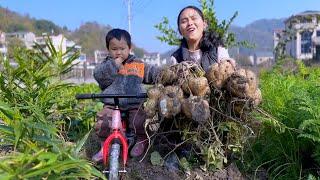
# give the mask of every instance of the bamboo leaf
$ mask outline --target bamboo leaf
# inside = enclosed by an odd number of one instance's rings
[[[89,131],[81,140],[77,142],[75,148],[73,150],[73,154],[74,156],[78,156],[80,151],[86,142],[89,136],[91,131]]]

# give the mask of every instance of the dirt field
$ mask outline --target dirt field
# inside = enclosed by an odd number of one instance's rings
[[[214,172],[206,172],[198,168],[192,170],[188,172],[185,172],[181,170],[174,169],[170,169],[164,166],[152,165],[150,159],[150,154],[148,154],[141,163],[139,161],[140,159],[129,158],[127,168],[126,166],[127,173],[122,175],[122,179],[127,180],[182,180],[180,179],[193,180],[195,179],[200,180],[240,180],[245,179],[238,169],[234,164],[230,164],[229,166],[222,170]],[[87,149],[87,155],[90,156],[99,149],[97,138],[94,133],[89,137],[90,141],[87,142],[86,147],[91,147]],[[97,168],[102,168],[101,165]]]

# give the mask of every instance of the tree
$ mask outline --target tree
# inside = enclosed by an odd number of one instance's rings
[[[223,40],[224,44],[228,47],[240,46],[244,46],[250,48],[254,47],[247,42],[248,41],[243,41],[237,42],[234,33],[228,31],[231,24],[238,14],[236,11],[234,14],[228,21],[224,20],[220,23],[219,23],[214,10],[214,0],[209,0],[209,4],[207,0],[199,0],[203,14],[205,19],[208,23],[208,31],[216,32],[221,39]],[[161,23],[155,25],[155,29],[156,28],[164,35],[160,36],[156,36],[160,41],[165,42],[171,45],[175,46],[180,45],[180,40],[181,38],[178,32],[171,27],[169,23],[168,18],[164,17],[162,22],[159,22]]]
[[[9,24],[7,28],[7,32],[13,32],[26,31],[27,29],[23,24],[11,23],[13,24]]]
[[[55,33],[59,33],[61,32],[61,28],[56,25],[52,22],[47,20],[37,20],[34,22],[34,26],[37,31],[38,34],[40,34],[44,32],[50,33],[54,32]]]
[[[96,22],[86,22],[86,23],[82,25],[72,33],[71,38],[72,39],[74,39],[76,43],[80,44],[82,47],[82,52],[86,54],[88,58],[89,57],[94,57],[93,52],[96,50],[106,49],[105,44],[105,37],[107,33],[111,28],[112,27],[108,26],[101,25]]]

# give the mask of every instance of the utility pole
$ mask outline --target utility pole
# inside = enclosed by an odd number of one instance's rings
[[[132,20],[131,11],[131,0],[127,0],[128,8],[128,31],[131,36],[131,18]]]

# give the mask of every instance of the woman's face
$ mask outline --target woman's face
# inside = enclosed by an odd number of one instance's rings
[[[197,11],[191,8],[186,8],[181,14],[179,20],[179,29],[181,34],[187,41],[188,42],[195,42],[200,41],[201,37],[202,39],[203,32],[207,25]]]

